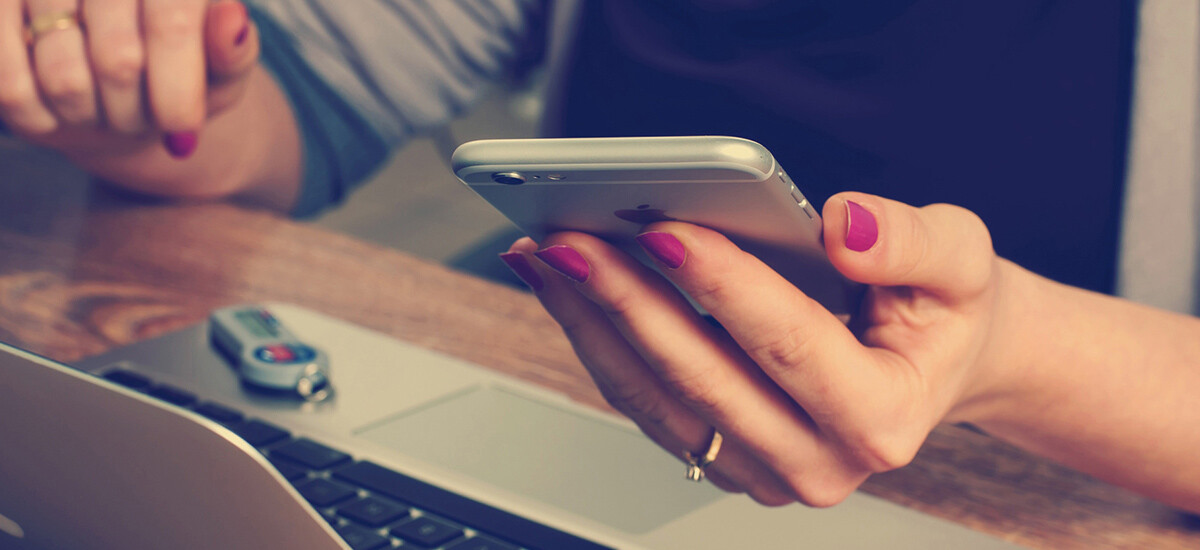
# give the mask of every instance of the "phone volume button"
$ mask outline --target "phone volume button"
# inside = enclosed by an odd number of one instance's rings
[[[795,192],[790,194],[797,204],[807,216],[811,219],[813,219],[813,215],[809,203],[806,198],[801,197]]]

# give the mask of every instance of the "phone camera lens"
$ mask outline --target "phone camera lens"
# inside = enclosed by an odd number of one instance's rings
[[[495,173],[491,175],[494,182],[506,185],[519,185],[526,182],[525,176],[517,172],[505,172],[501,173]]]

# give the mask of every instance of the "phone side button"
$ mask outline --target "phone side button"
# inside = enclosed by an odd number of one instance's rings
[[[806,198],[801,197],[795,192],[791,193],[791,195],[794,200],[797,204],[807,216],[811,219],[813,219],[813,215],[809,203]]]

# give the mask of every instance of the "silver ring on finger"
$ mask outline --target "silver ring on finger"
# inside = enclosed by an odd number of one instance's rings
[[[683,454],[687,462],[686,478],[695,482],[702,482],[705,476],[705,468],[714,462],[721,447],[723,440],[722,434],[714,428],[712,431],[706,451],[701,454],[694,454],[686,449]]]

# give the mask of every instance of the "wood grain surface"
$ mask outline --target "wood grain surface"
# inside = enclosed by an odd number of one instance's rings
[[[9,176],[0,185],[0,340],[66,362],[202,321],[213,307],[245,302],[278,301],[295,303],[426,347],[452,354],[564,393],[585,404],[608,410],[557,328],[531,296],[401,254],[266,213],[220,204],[172,205],[120,196],[78,184],[13,185]],[[967,428],[945,425],[933,433],[912,466],[872,478],[862,490],[1033,548],[1200,548],[1200,520],[1021,451]]]

